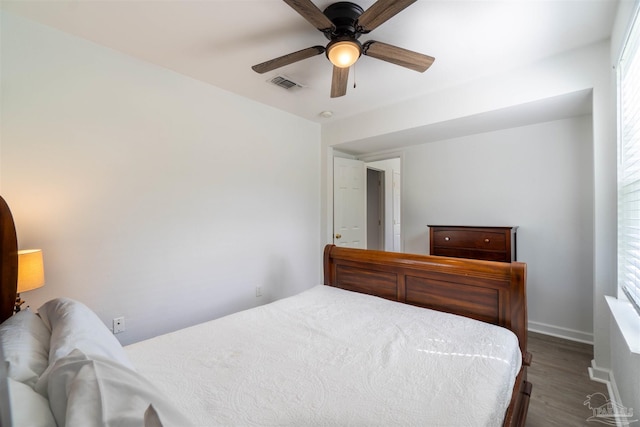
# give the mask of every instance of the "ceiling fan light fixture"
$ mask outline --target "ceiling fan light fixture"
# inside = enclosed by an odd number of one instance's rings
[[[362,46],[358,41],[351,39],[347,40],[337,40],[333,41],[327,46],[326,51],[327,56],[331,63],[337,67],[342,68],[347,68],[354,64],[359,58],[362,52]]]

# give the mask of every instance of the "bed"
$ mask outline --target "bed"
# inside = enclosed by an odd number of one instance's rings
[[[0,307],[0,336],[5,364],[1,367],[3,396],[2,425],[20,425],[24,418],[39,413],[39,425],[275,425],[431,425],[438,426],[483,425],[524,426],[532,386],[525,375],[532,358],[527,351],[526,265],[352,249],[326,245],[324,252],[324,282],[292,297],[123,347],[91,310],[78,301],[60,297],[46,303],[35,312],[12,316],[17,273],[15,228],[7,205],[0,199],[0,224],[2,249]],[[11,354],[25,349],[11,341],[13,335],[32,341],[29,356]],[[14,331],[17,324],[27,325],[28,333]]]

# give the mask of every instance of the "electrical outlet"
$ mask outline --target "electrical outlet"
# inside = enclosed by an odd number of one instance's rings
[[[256,286],[256,297],[261,297],[262,295],[262,287],[260,286]]]
[[[113,319],[113,333],[116,334],[120,333],[125,331],[125,318],[123,317],[118,317]]]

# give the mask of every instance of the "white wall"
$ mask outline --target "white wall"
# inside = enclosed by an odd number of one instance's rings
[[[528,288],[528,309],[530,329],[589,342],[593,340],[592,252],[593,244],[593,172],[591,116],[550,122],[415,146],[405,149],[403,172],[404,191],[403,195],[405,252],[428,253],[429,246],[427,225],[452,225],[519,226],[517,236],[518,261],[527,262]]]
[[[81,300],[95,310],[109,327],[113,317],[125,315],[127,331],[117,337],[127,343],[273,300],[321,283],[320,200],[320,126],[80,39],[3,12],[2,16],[1,191],[14,212],[20,248],[40,247],[44,251],[46,287],[23,295],[33,308],[52,297],[67,296]],[[263,286],[264,297],[255,298],[255,286]]]

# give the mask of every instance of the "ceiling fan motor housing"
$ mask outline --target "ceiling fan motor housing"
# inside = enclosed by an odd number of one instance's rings
[[[364,11],[359,5],[351,2],[338,2],[330,5],[322,12],[331,20],[335,27],[334,31],[325,33],[325,35],[329,40],[333,40],[339,37],[359,38],[360,34],[357,30],[356,25],[357,20]]]

